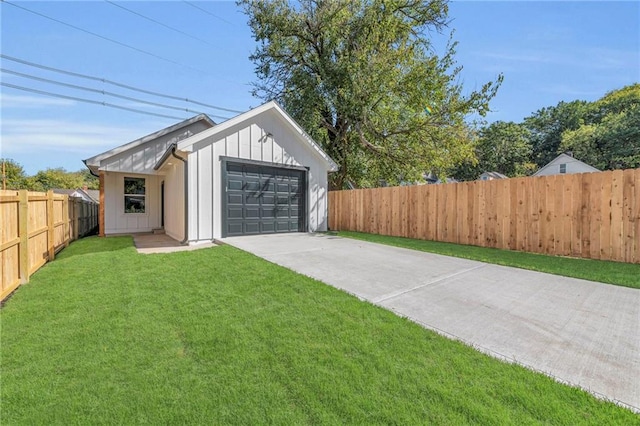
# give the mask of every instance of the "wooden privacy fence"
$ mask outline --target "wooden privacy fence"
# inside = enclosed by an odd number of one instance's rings
[[[0,191],[0,273],[2,280],[0,291],[0,300],[3,299],[22,283],[28,282],[30,276],[48,261],[53,260],[57,252],[68,245],[72,241],[91,233],[98,225],[98,205],[78,198],[55,194],[51,191],[47,192],[11,191]]]
[[[603,172],[428,185],[335,191],[329,193],[329,225],[332,230],[349,230],[369,233],[557,255],[640,263],[640,169],[629,169]]]

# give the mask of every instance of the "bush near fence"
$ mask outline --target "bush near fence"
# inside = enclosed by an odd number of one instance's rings
[[[329,225],[332,230],[345,230],[539,253],[636,263],[640,263],[640,168],[602,172],[442,184],[334,191],[329,193]]]
[[[73,241],[94,232],[98,225],[98,204],[85,201],[79,198],[56,194],[51,191],[44,193],[24,190],[18,191],[0,190],[0,273],[2,280],[0,291],[0,301],[23,283],[28,282],[30,276],[48,261],[53,260],[56,253]]]

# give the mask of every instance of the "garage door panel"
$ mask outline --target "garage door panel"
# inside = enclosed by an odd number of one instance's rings
[[[304,205],[305,172],[301,170],[287,169],[253,164],[227,163],[227,174],[225,183],[227,194],[225,207],[227,224],[222,224],[228,236],[282,232],[296,232],[305,230]]]
[[[227,174],[231,176],[237,175],[242,176],[243,174],[243,168],[242,164],[232,163],[227,163]]]
[[[289,196],[282,196],[278,195],[276,200],[276,204],[279,205],[288,205],[289,203]]]
[[[261,205],[266,206],[271,206],[275,205],[275,195],[263,194],[261,198]]]
[[[249,234],[247,235],[254,234],[260,234],[260,222],[256,221],[257,222],[245,222],[244,225],[244,234]]]
[[[275,232],[275,226],[274,222],[268,221],[270,222],[261,222],[261,233],[271,233]]]
[[[292,229],[290,221],[278,221],[277,224],[277,232],[290,232],[296,230],[296,229],[295,225],[293,229]]]
[[[245,214],[244,215],[245,220],[246,219],[259,219],[261,215],[260,214],[260,209],[258,208],[248,207],[244,209]]]
[[[275,190],[275,183],[271,182],[272,181],[264,182],[263,180],[260,190],[263,192],[274,192]]]
[[[243,209],[241,208],[229,208],[228,211],[228,219],[242,219],[243,217]]]
[[[277,211],[276,216],[279,218],[289,218],[291,214],[290,213],[290,209],[286,208],[279,208]]]
[[[262,208],[261,211],[261,218],[266,219],[273,219],[276,217],[275,210],[274,208],[270,207],[268,208]]]
[[[260,203],[259,195],[258,197],[257,194],[246,194],[245,197],[245,205],[259,205]]]
[[[241,179],[233,178],[229,178],[228,183],[228,189],[231,190],[242,190],[243,181]]]
[[[242,205],[244,197],[242,193],[228,193],[227,196],[227,202],[229,206],[234,205]]]
[[[227,234],[230,235],[239,235],[243,234],[243,223],[241,222],[228,222],[227,225]]]
[[[261,186],[259,181],[246,181],[242,189],[245,191],[249,191],[256,192],[260,191],[261,187]]]

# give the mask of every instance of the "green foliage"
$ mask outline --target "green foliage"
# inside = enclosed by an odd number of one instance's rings
[[[45,170],[38,171],[34,176],[27,176],[22,166],[13,160],[9,159],[1,159],[5,164],[7,179],[7,189],[13,189],[17,190],[24,189],[43,192],[52,189],[73,189],[82,188],[86,185],[90,189],[99,189],[99,180],[87,170],[82,170],[74,172],[69,172],[62,168],[49,168]]]
[[[530,134],[530,143],[532,147],[532,160],[540,167],[544,166],[552,160],[559,154],[563,132],[577,129],[583,124],[590,113],[590,104],[585,101],[573,101],[571,102],[560,102],[557,106],[544,108],[538,111],[524,120],[523,124]]]
[[[475,148],[476,162],[467,161],[454,169],[451,174],[461,180],[476,180],[484,171],[497,171],[509,177],[525,176],[533,172],[536,166],[530,162],[532,151],[529,132],[524,126],[511,122],[497,121],[479,131],[479,138]]]
[[[599,169],[620,169],[640,167],[640,84],[635,84],[609,93],[604,97],[591,105],[592,115],[590,123],[585,124],[574,130],[567,130],[562,135],[561,150],[572,150],[575,157],[590,164]]]
[[[578,101],[562,102],[555,106],[544,108],[526,118],[522,124],[496,122],[480,130],[474,158],[452,169],[452,175],[459,179],[468,180],[476,179],[484,171],[498,171],[508,176],[529,175],[538,168],[545,165],[562,152],[571,151],[574,157],[601,170],[633,168],[640,167],[640,84],[634,84],[611,92],[595,102]]]
[[[16,190],[24,188],[27,177],[22,166],[14,160],[6,158],[1,158],[0,162],[4,168],[3,183],[5,183],[7,190]],[[1,185],[0,189],[2,189]]]
[[[125,424],[283,424],[598,424],[639,424],[633,412],[520,366],[499,361],[457,341],[450,340],[379,307],[361,301],[341,291],[228,246],[172,254],[140,255],[132,246],[130,237],[91,238],[72,243],[52,262],[44,266],[1,308],[2,423],[10,425]]]
[[[465,118],[472,114],[482,116],[489,110],[488,102],[495,94],[503,78],[485,84],[480,90],[465,94],[459,80],[460,67],[454,61],[456,42],[450,42],[444,55],[437,57],[426,33],[444,29],[447,19],[447,2],[443,0],[425,2],[405,1],[326,1],[304,0],[295,4],[282,0],[268,2],[245,0],[239,2],[249,16],[249,22],[259,46],[252,56],[259,80],[255,85],[254,96],[278,101],[339,164],[340,171],[332,175],[332,188],[342,188],[348,181],[360,186],[373,186],[382,178],[394,184],[401,179],[416,180],[427,170],[443,171],[471,156],[473,147],[471,133]]]

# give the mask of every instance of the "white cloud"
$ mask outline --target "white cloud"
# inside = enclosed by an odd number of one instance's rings
[[[603,96],[604,94],[602,90],[590,89],[592,90],[584,90],[577,88],[564,84],[557,84],[555,85],[544,86],[540,88],[543,92],[550,93],[562,96],[581,97],[593,98],[597,98]]]
[[[568,51],[548,51],[532,50],[504,51],[476,52],[478,56],[487,60],[487,64],[494,68],[504,66],[512,70],[519,65],[523,68],[536,64],[540,64],[575,68],[585,72],[589,70],[637,70],[639,65],[638,52],[603,48],[579,48]]]
[[[477,52],[480,56],[491,59],[496,59],[505,61],[510,62],[545,63],[554,62],[553,58],[548,55],[550,54],[532,52],[527,54],[523,54],[522,52],[514,53],[481,52]]]
[[[3,108],[41,108],[55,106],[75,106],[77,103],[73,100],[44,97],[16,95],[12,95],[4,93],[0,93],[0,102]]]
[[[73,154],[94,155],[140,137],[140,129],[136,127],[115,127],[89,123],[81,124],[64,120],[42,119],[9,119],[2,122],[2,156],[10,156],[14,154],[23,154],[31,152],[35,155],[44,151],[63,151]]]

